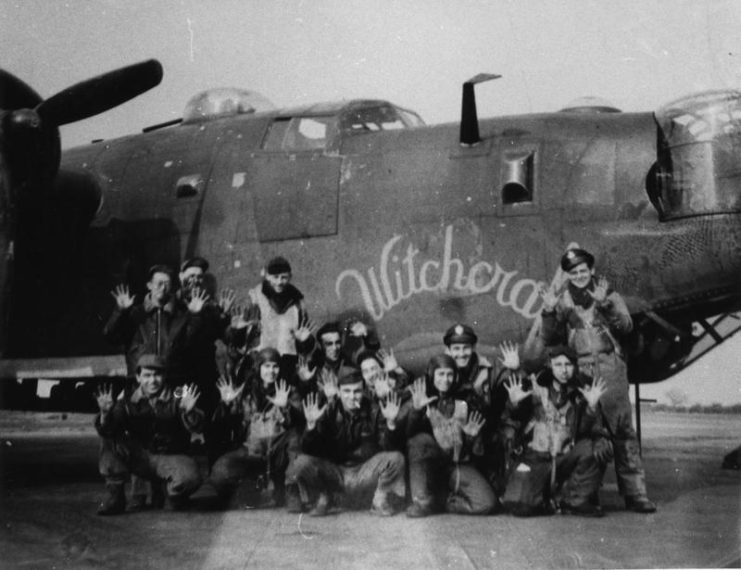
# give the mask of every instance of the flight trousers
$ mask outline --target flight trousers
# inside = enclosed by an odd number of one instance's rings
[[[629,387],[626,362],[614,351],[608,353],[602,352],[595,355],[580,355],[578,361],[580,370],[594,378],[603,378],[607,385],[607,390],[600,400],[603,418],[613,443],[615,472],[620,494],[624,497],[640,499],[647,498],[645,475],[636,432],[633,426],[632,409],[629,397]]]
[[[555,463],[555,486],[551,489],[551,482],[553,463],[549,453],[535,451],[531,449],[526,450],[512,469],[502,501],[505,508],[514,514],[520,516],[528,516],[552,512],[551,501],[559,502],[571,507],[580,507],[589,503],[599,490],[603,470],[593,454],[593,444],[590,439],[579,440],[567,453],[557,455]]]
[[[128,480],[130,473],[147,480],[156,482],[165,481],[167,494],[172,499],[186,498],[192,494],[200,487],[202,480],[197,462],[192,458],[183,454],[164,454],[151,453],[138,443],[128,439],[120,439],[102,438],[99,457],[99,472],[105,479],[107,484],[122,485]]]
[[[494,491],[486,479],[472,464],[455,464],[439,446],[433,435],[426,433],[419,433],[408,440],[407,447],[409,462],[409,483],[412,502],[429,511],[443,510],[452,513],[478,515],[488,514],[495,511],[498,503]]]
[[[249,488],[256,490],[265,486],[270,482],[273,486],[273,497],[277,504],[281,504],[284,498],[285,480],[286,472],[291,458],[297,455],[294,449],[296,445],[296,437],[294,431],[286,431],[258,446],[253,444],[249,447],[243,445],[220,456],[211,467],[210,481],[220,497],[226,497],[239,486],[246,482]]]
[[[397,451],[386,451],[377,453],[363,463],[352,466],[339,465],[326,459],[300,453],[290,464],[286,473],[286,485],[298,485],[303,502],[308,502],[319,493],[331,493],[343,495],[343,504],[351,508],[367,508],[376,495],[393,494],[403,499],[407,491],[404,477],[406,464],[403,454]]]

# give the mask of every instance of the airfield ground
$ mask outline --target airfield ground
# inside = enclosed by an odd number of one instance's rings
[[[723,456],[741,443],[741,415],[672,413],[643,410],[643,450],[651,496],[660,505],[657,514],[641,515],[623,511],[611,471],[601,494],[607,517],[594,519],[560,516],[524,520],[505,515],[478,518],[444,515],[411,520],[402,515],[380,520],[365,512],[343,513],[321,519],[289,514],[281,510],[235,510],[227,512],[212,511],[208,486],[199,492],[189,512],[152,511],[105,518],[94,515],[103,487],[96,468],[97,444],[90,415],[70,414],[64,420],[60,414],[0,412],[0,568],[330,568],[357,569],[414,568],[621,568],[739,567],[741,563],[741,472],[720,469]]]

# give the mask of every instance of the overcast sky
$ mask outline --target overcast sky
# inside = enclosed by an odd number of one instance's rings
[[[164,65],[162,85],[115,110],[62,129],[64,147],[133,133],[148,125],[180,117],[189,97],[206,88],[234,86],[258,91],[279,106],[352,98],[382,98],[418,111],[428,123],[450,122],[459,119],[461,82],[481,72],[500,73],[504,78],[478,87],[478,105],[480,116],[556,111],[580,96],[600,96],[626,111],[647,111],[690,92],[741,86],[741,2],[730,0],[539,1],[517,0],[263,0],[55,0],[0,0],[0,67],[14,73],[46,97],[70,85],[112,69],[154,57]],[[725,401],[725,394],[741,402],[741,342],[738,337],[718,355],[705,359],[688,373],[644,391],[650,397],[660,396],[675,384],[685,386],[695,401]]]
[[[121,66],[154,57],[162,62],[165,72],[162,84],[152,92],[103,115],[63,129],[65,146],[136,132],[145,126],[179,117],[190,95],[210,87],[235,86],[259,91],[279,106],[356,97],[379,97],[416,110],[430,123],[454,121],[460,116],[460,83],[480,72],[500,73],[504,78],[479,88],[479,111],[482,116],[559,110],[577,96],[602,96],[626,111],[646,111],[693,91],[741,85],[741,3],[732,1],[673,0],[653,1],[402,0],[392,1],[354,0],[74,0],[70,1],[0,0],[0,66],[20,76],[45,98],[75,82]]]

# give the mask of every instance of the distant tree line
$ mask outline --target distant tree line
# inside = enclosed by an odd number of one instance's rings
[[[651,404],[651,409],[655,411],[665,411],[695,413],[711,413],[734,414],[741,414],[741,403],[726,405],[717,402],[709,405],[704,405],[696,403],[691,405],[688,404],[689,397],[686,393],[677,388],[667,391],[665,395],[669,401],[668,403],[657,403]]]

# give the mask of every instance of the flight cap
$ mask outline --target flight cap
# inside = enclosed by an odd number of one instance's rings
[[[281,360],[281,356],[279,351],[272,347],[265,347],[258,352],[255,358],[255,363],[257,368],[259,369],[259,367],[267,362],[271,362],[275,363],[280,364]]]
[[[201,268],[204,273],[208,271],[209,265],[208,261],[201,257],[194,257],[186,260],[182,263],[180,271],[185,272],[188,268],[193,267],[197,267]]]
[[[320,327],[316,333],[316,338],[319,339],[325,334],[332,333],[336,333],[341,335],[341,330],[340,325],[337,321],[332,321],[324,324]]]
[[[166,370],[167,366],[165,360],[162,356],[150,353],[145,353],[138,358],[137,365],[137,372],[144,368],[158,370]]]
[[[444,335],[443,341],[446,346],[450,346],[452,344],[461,343],[474,345],[477,341],[477,336],[470,326],[463,324],[456,324],[449,328]]]
[[[562,355],[566,356],[572,363],[576,364],[578,358],[576,352],[572,348],[567,345],[555,345],[547,349],[549,359],[552,359]]]
[[[566,251],[561,260],[561,266],[562,270],[567,272],[571,270],[582,263],[586,263],[590,270],[594,265],[595,258],[592,254],[585,250],[580,248],[574,248]]]
[[[172,268],[170,266],[162,264],[157,264],[150,267],[148,271],[148,279],[151,280],[155,273],[164,273],[168,275],[172,280],[174,276]]]
[[[364,383],[364,380],[360,371],[354,368],[346,367],[340,370],[340,374],[338,380],[338,386],[360,383]]]
[[[278,275],[284,273],[291,273],[291,267],[289,263],[283,256],[278,256],[271,259],[266,266],[266,273],[272,275]]]

